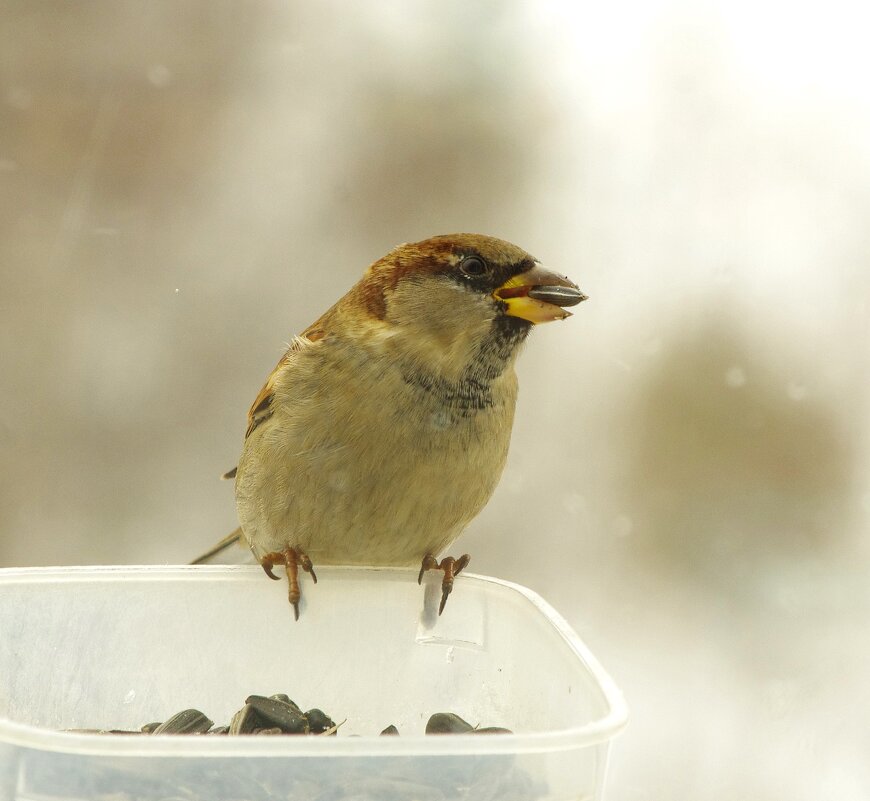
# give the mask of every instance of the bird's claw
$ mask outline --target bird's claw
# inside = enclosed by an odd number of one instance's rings
[[[259,561],[267,575],[272,579],[280,580],[271,570],[276,563],[284,563],[289,585],[288,599],[294,610],[294,619],[299,620],[299,603],[301,595],[298,579],[298,569],[301,565],[303,570],[311,575],[314,583],[317,583],[317,578],[310,558],[300,549],[289,547],[280,552],[270,552],[261,557]]]
[[[443,558],[440,563],[432,554],[426,554],[423,559],[418,577],[418,584],[422,584],[422,579],[426,570],[435,569],[443,571],[444,575],[442,581],[442,594],[439,609],[439,617],[443,611],[449,596],[453,589],[454,579],[470,562],[470,554],[465,554],[457,559],[448,556]]]
[[[317,584],[317,577],[314,571],[312,561],[307,555],[300,551],[297,551],[299,567],[300,565],[303,570],[311,575],[314,584]]]
[[[274,553],[270,553],[263,557],[260,561],[261,566],[268,577],[274,580],[280,580],[280,577],[275,575],[272,569],[275,563],[272,559],[278,556],[283,563],[283,555]]]

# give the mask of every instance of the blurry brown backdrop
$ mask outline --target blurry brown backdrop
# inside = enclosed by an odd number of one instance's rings
[[[608,797],[617,801],[672,799],[846,800],[870,797],[870,537],[870,307],[870,58],[863,37],[869,20],[858,4],[708,3],[210,2],[4,1],[0,12],[0,564],[183,563],[235,525],[231,486],[216,479],[239,455],[246,409],[289,340],[350,286],[366,265],[400,242],[453,231],[481,231],[509,239],[572,276],[591,297],[570,322],[537,329],[520,361],[521,401],[509,465],[497,495],[459,545],[473,554],[473,569],[533,586],[566,615],[626,691],[633,723],[615,746]]]

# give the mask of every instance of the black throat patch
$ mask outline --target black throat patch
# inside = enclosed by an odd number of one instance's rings
[[[494,405],[492,382],[502,374],[531,329],[531,323],[516,317],[499,315],[494,321],[489,333],[479,344],[458,380],[449,380],[438,375],[409,366],[403,366],[402,375],[405,382],[430,396],[450,411],[463,417],[468,417],[479,411],[490,408]]]

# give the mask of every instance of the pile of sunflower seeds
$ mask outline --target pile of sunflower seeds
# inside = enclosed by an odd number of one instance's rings
[[[147,723],[138,730],[73,729],[68,731],[76,733],[127,735],[149,734],[156,735],[335,735],[341,724],[336,724],[328,715],[316,707],[305,712],[284,693],[269,696],[252,695],[247,698],[243,707],[234,714],[229,724],[218,726],[202,712],[196,709],[185,709],[173,715],[165,721]],[[425,730],[425,734],[511,734],[509,729],[498,727],[475,727],[454,713],[434,713],[428,720]],[[379,733],[387,736],[400,734],[395,725],[389,725]]]
[[[252,695],[247,698],[243,707],[234,714],[229,724],[218,726],[201,711],[196,709],[185,709],[162,721],[147,723],[138,730],[104,729],[79,729],[67,730],[76,733],[87,733],[133,735],[141,734],[158,735],[250,735],[274,734],[307,735],[333,735],[339,727],[321,709],[313,708],[304,713],[285,693],[268,696]]]
[[[378,758],[376,768],[366,759],[327,759],[300,757],[289,767],[287,761],[254,757],[233,760],[232,770],[225,769],[221,759],[193,760],[160,757],[133,761],[95,759],[87,770],[53,761],[43,765],[25,781],[33,796],[51,798],[62,787],[64,799],[103,801],[460,801],[536,801],[546,795],[546,787],[529,776],[512,754],[470,754],[464,757],[387,754]],[[264,735],[335,735],[341,726],[320,709],[303,710],[284,693],[270,696],[251,695],[227,725],[217,726],[200,710],[186,708],[162,722],[149,723],[134,731],[87,729],[67,730],[81,733],[135,735],[251,736]],[[474,726],[453,712],[431,714],[425,727],[426,735],[511,733],[507,728]],[[389,725],[379,733],[384,736],[398,736],[397,726]],[[135,796],[127,789],[136,786]]]

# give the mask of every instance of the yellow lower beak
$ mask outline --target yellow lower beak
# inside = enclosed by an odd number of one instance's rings
[[[572,315],[562,307],[575,305],[588,298],[569,278],[537,265],[532,269],[514,276],[494,291],[493,297],[507,306],[505,314],[521,318],[536,324],[556,320],[564,319]]]

